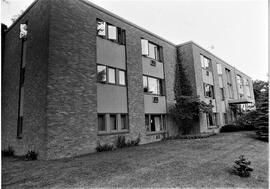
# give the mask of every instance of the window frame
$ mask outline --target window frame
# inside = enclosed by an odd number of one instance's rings
[[[166,114],[152,114],[146,113],[145,116],[145,121],[146,135],[152,134],[156,134],[163,133],[167,131],[166,122]],[[156,125],[154,125],[155,129],[155,131],[152,131],[151,124],[151,118],[153,117],[154,120],[154,116],[155,117],[158,116],[160,117],[160,131],[156,131]],[[146,123],[146,117],[148,120],[148,126]]]
[[[206,56],[202,54],[200,54],[201,68],[208,71],[212,72],[212,60]],[[208,67],[205,66],[205,60],[208,60]]]
[[[164,62],[163,57],[163,50],[162,46],[159,45],[146,39],[142,38],[141,39],[141,52],[142,56],[146,57],[151,59],[162,63]],[[154,47],[154,54],[155,58],[151,57],[150,57],[149,53],[150,55],[150,45],[152,45],[156,47],[155,49]],[[144,48],[147,44],[147,49],[144,49]]]
[[[214,86],[210,84],[204,83],[203,82],[204,96],[206,98],[216,99],[215,98]],[[213,95],[211,96],[207,96],[206,87],[209,86],[210,95],[211,94]]]
[[[159,96],[165,96],[165,94],[163,90],[164,86],[163,87],[164,83],[164,79],[159,78],[151,76],[145,75],[143,75],[143,90],[144,94]],[[160,92],[156,94],[154,93],[149,92],[149,78],[154,79],[157,81],[158,88],[157,91]],[[147,92],[145,92],[144,83],[144,78],[146,78],[147,84]]]
[[[99,113],[97,114],[98,118],[98,133],[106,133],[107,131],[106,117],[106,114],[104,113]],[[103,116],[104,126],[105,130],[99,130],[99,116]]]
[[[126,70],[120,69],[113,67],[97,63],[96,65],[97,67],[96,72],[97,70],[96,79],[97,77],[97,82],[102,84],[106,84],[119,86],[126,87],[127,85],[126,74]],[[104,66],[105,68],[105,73],[106,71],[105,78],[106,76],[106,81],[103,82],[98,80],[98,66]],[[109,69],[114,69],[115,71],[115,83],[109,82],[110,77],[109,76]],[[125,80],[125,85],[121,84],[120,85],[119,78],[119,71],[120,71],[124,72]]]

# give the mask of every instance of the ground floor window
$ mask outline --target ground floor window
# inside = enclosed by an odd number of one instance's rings
[[[128,131],[128,114],[124,114],[106,113],[100,114],[102,113],[98,114],[98,131],[100,134],[105,133],[103,134],[110,133],[115,133],[119,132]]]
[[[218,113],[213,113],[215,114],[206,114],[207,127],[213,127],[218,125],[218,119],[219,121],[218,117]]]
[[[149,132],[155,132],[164,131],[166,130],[166,126],[165,122],[166,116],[163,114],[146,114],[145,117],[145,121],[146,131]]]
[[[225,126],[226,125],[228,124],[228,120],[227,113],[223,113],[223,118]]]

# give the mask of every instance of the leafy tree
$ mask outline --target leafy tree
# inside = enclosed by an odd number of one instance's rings
[[[24,10],[20,10],[20,12],[12,17],[11,20],[13,23],[24,13]]]
[[[260,100],[261,96],[264,91],[268,90],[269,84],[269,82],[267,82],[259,80],[255,80],[253,83],[253,87],[255,100],[256,102]]]
[[[185,70],[183,67],[183,53],[178,50],[177,62],[175,72],[175,84],[174,89],[176,104],[171,108],[170,112],[175,120],[179,126],[182,125],[183,133],[184,134],[189,134],[189,130],[192,126],[193,121],[198,121],[199,119],[200,112],[212,114],[212,107],[214,107],[210,104],[206,104],[205,102],[200,100],[198,96],[193,95],[192,89]]]

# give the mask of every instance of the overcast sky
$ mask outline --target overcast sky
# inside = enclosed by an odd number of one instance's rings
[[[203,47],[250,76],[254,79],[267,80],[268,68],[268,5],[266,0],[242,1],[244,0],[236,1],[229,0],[223,1],[219,0],[211,1],[195,0],[183,1],[179,0],[171,1],[161,0],[157,1],[151,0],[135,0],[131,1],[127,0],[123,1],[109,0],[102,1],[100,0],[90,0],[94,3],[144,28],[176,44],[184,43],[191,40]],[[2,23],[9,25],[11,24],[11,18],[22,10],[26,9],[34,0],[7,0],[8,4],[2,1],[1,9]]]

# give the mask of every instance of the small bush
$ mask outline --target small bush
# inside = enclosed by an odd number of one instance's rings
[[[114,147],[113,145],[108,144],[100,145],[100,144],[99,142],[96,148],[97,153],[98,152],[107,151],[112,151]]]
[[[33,160],[37,160],[38,154],[37,152],[30,150],[32,151],[28,151],[26,155],[24,156],[25,160],[29,161]]]
[[[140,133],[138,137],[138,138],[134,140],[129,140],[126,142],[125,136],[118,136],[116,143],[116,147],[119,148],[129,147],[134,146],[138,146],[140,142]]]
[[[238,125],[233,125],[233,124],[231,125],[227,125],[223,126],[220,130],[220,132],[231,132],[246,131],[250,131],[255,130],[255,127],[252,125],[240,125],[242,126]]]
[[[7,149],[3,149],[2,152],[2,156],[5,157],[9,157],[14,156],[14,151],[12,147],[10,145]]]
[[[118,136],[116,143],[116,147],[119,148],[127,147],[125,146],[127,145],[125,140],[125,136]]]
[[[251,164],[251,162],[247,160],[244,156],[245,155],[241,155],[240,157],[239,155],[239,160],[237,160],[235,161],[234,170],[233,170],[235,174],[239,175],[241,177],[248,177],[250,176],[250,172],[254,171],[253,170],[249,165]]]

